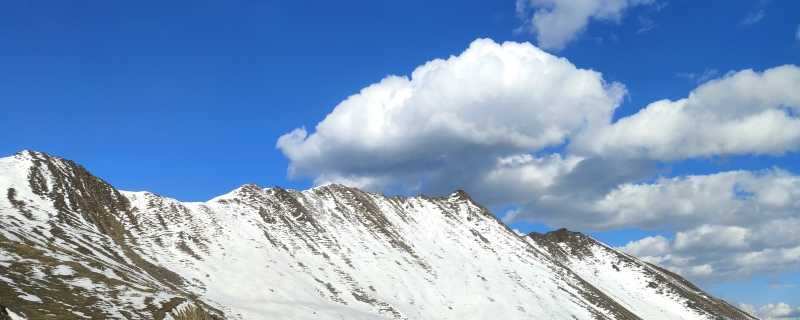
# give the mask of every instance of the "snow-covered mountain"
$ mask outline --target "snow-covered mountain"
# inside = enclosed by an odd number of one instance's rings
[[[37,152],[25,151],[0,160],[0,300],[15,316],[30,319],[170,319],[170,312],[192,305],[224,319],[732,319],[754,319],[733,306],[709,296],[679,276],[615,250],[581,234],[561,230],[542,235],[519,236],[460,190],[446,197],[387,197],[335,184],[299,191],[247,185],[205,202],[183,202],[146,192],[119,191],[73,162]]]
[[[722,300],[714,298],[681,277],[667,270],[640,260],[630,255],[614,249],[586,235],[564,229],[560,229],[546,234],[531,233],[524,238],[540,251],[548,254],[550,258],[561,263],[613,299],[643,319],[692,319],[701,318],[750,319],[748,315]]]

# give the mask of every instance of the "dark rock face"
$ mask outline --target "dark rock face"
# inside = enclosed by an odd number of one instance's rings
[[[127,200],[114,188],[100,179],[92,175],[81,166],[69,160],[55,159],[47,154],[35,152],[28,152],[33,165],[29,172],[28,178],[32,191],[37,195],[49,198],[53,203],[58,212],[60,222],[71,224],[87,221],[95,225],[102,233],[110,235],[116,239],[121,239],[124,232],[118,218],[121,214],[128,214],[129,205]],[[52,179],[49,184],[44,175],[48,175]]]
[[[180,310],[203,309],[213,318],[256,319],[277,317],[298,319],[381,318],[397,319],[528,318],[569,319],[646,319],[646,313],[629,307],[634,304],[604,286],[603,282],[582,273],[576,264],[597,265],[610,261],[616,269],[648,273],[649,282],[633,289],[670,293],[680,297],[681,307],[697,315],[736,319],[751,319],[739,310],[708,295],[678,276],[607,247],[582,234],[563,230],[520,237],[461,189],[447,197],[387,197],[340,185],[330,185],[301,191],[245,185],[230,193],[202,203],[185,203],[150,193],[120,191],[74,162],[27,150],[10,158],[0,158],[0,235],[0,303],[29,319],[161,319]]]

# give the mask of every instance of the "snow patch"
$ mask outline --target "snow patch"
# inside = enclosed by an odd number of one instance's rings
[[[74,271],[70,266],[66,265],[61,264],[63,265],[59,265],[51,271],[52,274],[58,276],[70,276],[76,273]]]

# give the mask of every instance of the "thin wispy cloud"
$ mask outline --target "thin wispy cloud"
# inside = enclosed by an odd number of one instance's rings
[[[800,25],[798,25],[798,27],[795,33],[795,39],[798,41],[800,41]]]
[[[763,20],[766,16],[766,8],[769,3],[769,0],[759,0],[747,14],[739,21],[739,25],[743,27],[751,26],[758,23]]]
[[[793,283],[792,283],[772,282],[770,284],[769,282],[769,287],[773,289],[786,289],[795,288],[797,285]]]
[[[754,11],[749,12],[740,22],[740,25],[747,26],[749,26],[757,23],[761,21],[766,15],[765,10],[761,8]]]
[[[707,81],[721,74],[717,69],[708,68],[703,71],[699,73],[685,72],[681,72],[676,74],[677,77],[686,79],[696,83],[702,83]]]
[[[648,17],[644,16],[640,16],[638,17],[639,27],[636,32],[638,34],[643,34],[648,32],[652,30],[656,27],[656,24],[654,20]]]
[[[653,4],[652,7],[654,11],[660,11],[669,6],[669,2],[664,1],[660,1]]]

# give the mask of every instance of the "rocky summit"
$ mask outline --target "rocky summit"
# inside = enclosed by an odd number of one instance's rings
[[[580,233],[560,230],[545,234],[518,235],[461,190],[445,197],[388,197],[340,185],[326,185],[302,191],[246,185],[206,202],[183,202],[151,193],[120,191],[74,162],[39,152],[24,151],[0,160],[0,319],[173,319],[180,310],[201,310],[210,319],[755,319],[737,308],[706,293],[674,273],[621,252]]]

